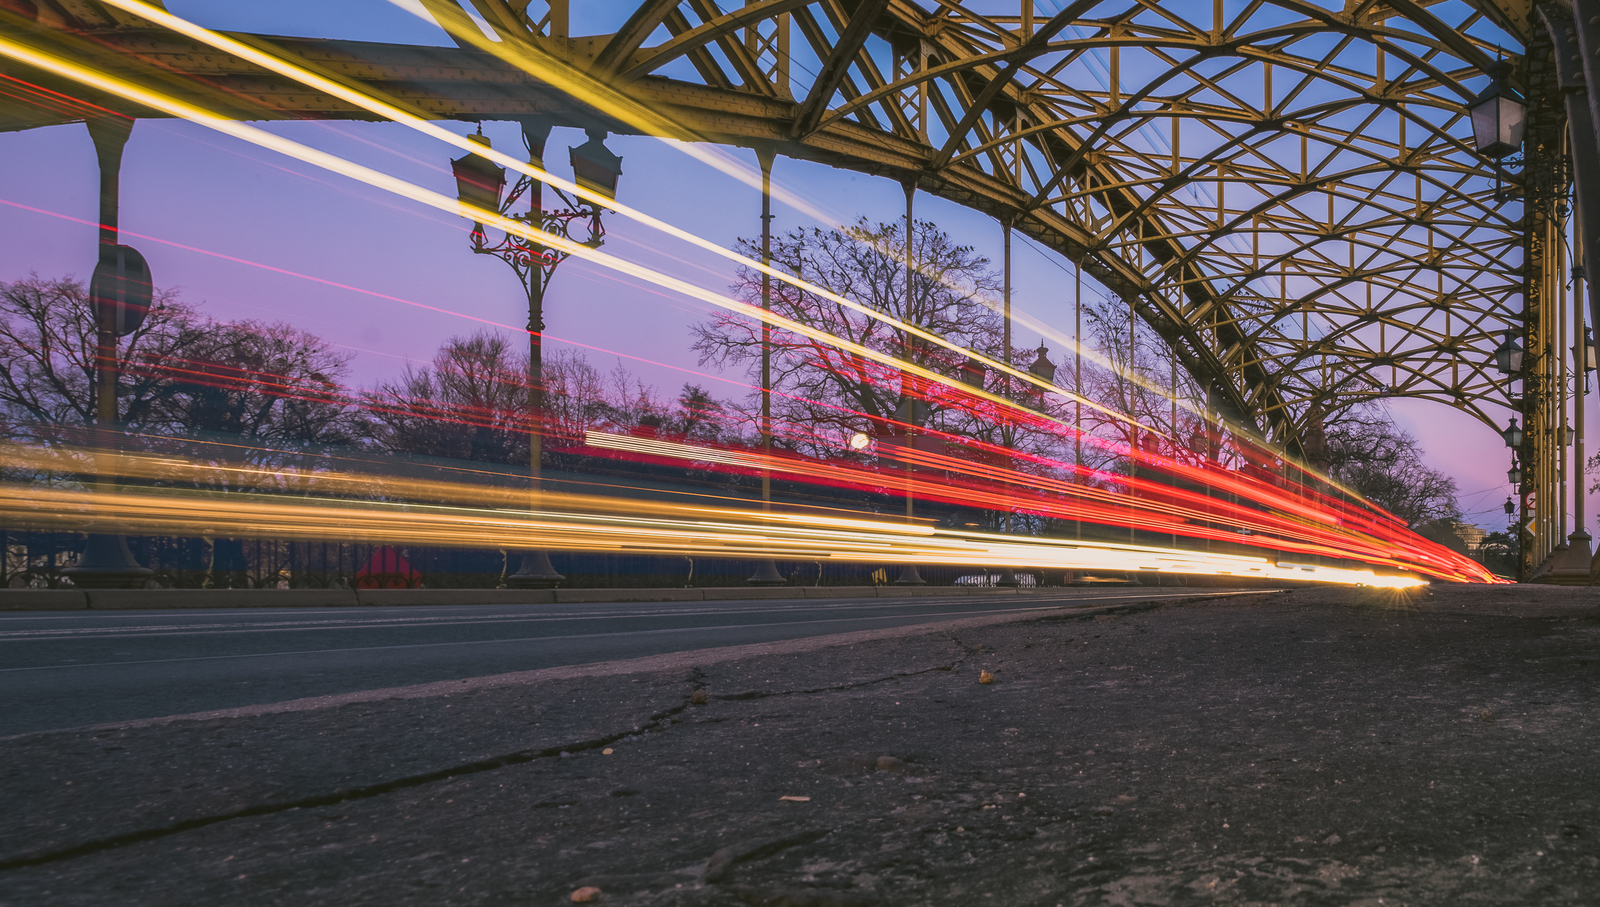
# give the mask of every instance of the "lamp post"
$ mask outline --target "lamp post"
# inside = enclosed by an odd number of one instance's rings
[[[1490,83],[1466,105],[1472,123],[1474,147],[1478,153],[1493,161],[1496,180],[1496,199],[1500,199],[1505,160],[1521,151],[1526,125],[1527,112],[1525,98],[1510,85],[1511,63],[1498,59],[1487,71]],[[1494,361],[1497,369],[1514,381],[1522,377],[1524,354],[1512,331],[1507,330],[1502,344],[1495,350]],[[1517,427],[1514,419],[1502,435],[1509,448],[1519,449],[1526,433]],[[1506,476],[1513,486],[1520,486],[1523,476],[1521,466],[1514,462]],[[1522,513],[1526,515],[1526,495],[1518,488]],[[1518,580],[1525,580],[1523,560],[1518,558]]]
[[[490,211],[531,228],[568,239],[576,239],[575,230],[585,231],[581,244],[594,248],[603,244],[604,230],[601,219],[603,206],[573,198],[552,186],[565,208],[546,210],[542,202],[542,183],[523,174],[503,201],[505,169],[475,152],[451,161],[461,203]],[[528,305],[528,394],[531,488],[535,507],[541,487],[542,445],[546,414],[542,368],[543,296],[555,269],[569,253],[511,232],[491,245],[483,224],[477,221],[471,234],[473,253],[493,255],[512,267],[524,287]],[[614,199],[622,160],[604,146],[604,130],[587,130],[588,142],[568,150],[577,185]],[[566,578],[555,570],[543,549],[524,551],[518,571],[506,578],[511,586],[519,588],[551,588]],[[552,124],[537,117],[519,120],[530,163],[544,169],[543,152]],[[518,214],[511,211],[525,195],[528,211]],[[469,138],[488,149],[491,143],[480,133]]]
[[[762,444],[763,460],[761,475],[764,513],[771,510],[772,403],[771,381],[771,323],[762,321],[761,370],[761,411],[760,432]],[[772,146],[763,146],[757,149],[758,162],[762,173],[762,265],[771,267],[771,174],[776,152]],[[784,586],[787,581],[778,570],[774,559],[766,558],[759,562],[755,571],[746,581],[751,586]],[[771,274],[762,271],[762,306],[764,311],[771,312]]]

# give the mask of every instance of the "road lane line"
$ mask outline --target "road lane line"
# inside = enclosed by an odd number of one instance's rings
[[[777,628],[848,622],[913,618],[925,615],[895,615],[831,618],[818,620],[725,625],[705,627],[662,628],[606,633],[576,634],[375,646],[365,646],[268,653],[247,653],[179,658],[31,666],[25,667],[0,668],[0,673],[17,673],[21,672],[196,662],[251,658],[286,657],[346,653],[538,642],[561,642],[573,640],[699,632],[705,633],[758,628]],[[992,614],[996,615],[1042,611],[1069,610],[1056,605],[1042,605],[1026,608],[947,612],[932,616],[939,618]],[[1102,601],[1132,599],[1148,601],[1181,596],[1162,596],[1122,596],[1097,599]],[[1245,593],[1215,593],[1182,596],[1188,598],[1258,593],[1252,590]]]
[[[688,617],[714,615],[773,614],[800,612],[815,613],[852,608],[871,610],[934,608],[947,605],[964,605],[993,600],[986,598],[957,598],[934,601],[920,600],[901,602],[872,599],[863,604],[835,601],[817,604],[759,608],[713,608],[636,610],[598,614],[577,612],[531,616],[502,614],[476,616],[451,615],[392,618],[307,620],[275,622],[261,621],[246,623],[173,624],[138,627],[104,627],[0,630],[0,643],[97,639],[109,640],[308,631],[429,628],[459,626],[493,626],[516,623],[550,623],[634,618]],[[1033,600],[1038,603],[1102,601],[1131,598],[1154,600],[1176,597],[1191,597],[1196,593],[1170,593],[1154,595],[1120,596],[1075,596]]]

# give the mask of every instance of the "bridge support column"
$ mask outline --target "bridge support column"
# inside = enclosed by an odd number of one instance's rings
[[[1012,277],[1012,217],[1002,219],[1004,256],[1003,311],[1003,341],[1002,362],[1008,367],[1012,365],[1012,312],[1011,299]],[[1006,566],[1001,569],[996,585],[1003,587],[1017,587],[1019,582],[1012,567]],[[1008,494],[1008,509],[1002,516],[1003,524],[1001,528],[1002,532],[1010,532],[1013,523]],[[1004,437],[1007,448],[1014,447],[1015,437]],[[1010,376],[1004,376],[1006,392],[1010,390]]]
[[[913,261],[913,238],[914,232],[913,203],[916,190],[916,176],[907,177],[904,186],[906,199],[905,272],[906,318],[910,320],[914,299],[913,279],[915,272]],[[907,424],[905,446],[907,457],[905,468],[906,489],[905,494],[906,523],[914,523],[914,463],[916,414],[919,408],[914,397],[907,396],[902,389],[902,396],[906,398]],[[896,580],[895,585],[923,585],[927,582],[921,577],[916,564],[907,563]],[[908,361],[914,356],[911,338],[907,336],[905,355]]]
[[[772,496],[770,461],[772,453],[771,377],[771,324],[763,320],[762,326],[761,369],[761,424],[760,429],[764,459],[761,475],[763,511],[770,512]],[[757,148],[757,155],[762,174],[762,265],[771,267],[771,173],[775,158],[775,148],[764,145]],[[764,586],[778,586],[786,584],[786,580],[777,569],[774,559],[768,558],[758,563],[756,571],[746,581],[749,585]],[[771,312],[771,274],[762,272],[762,306],[764,311]]]
[[[1524,481],[1521,485],[1519,581],[1530,581],[1554,567],[1549,558],[1559,533],[1553,519],[1559,510],[1557,464],[1561,449],[1553,431],[1561,399],[1553,338],[1560,288],[1565,276],[1559,273],[1555,249],[1563,240],[1558,210],[1568,186],[1565,100],[1556,68],[1558,54],[1549,29],[1534,29],[1527,51],[1524,75],[1528,116],[1524,142],[1524,270],[1524,308],[1521,326],[1526,353],[1523,362],[1521,407],[1526,435],[1520,453]]]
[[[120,164],[134,121],[117,116],[106,116],[87,121],[88,130],[96,149],[99,171],[99,215],[98,262],[116,262],[119,230]],[[78,586],[86,588],[142,588],[153,572],[136,561],[123,534],[88,534],[83,554],[76,565],[62,572]],[[95,396],[94,445],[107,456],[116,452],[119,418],[117,397],[118,361],[115,316],[104,307],[97,307],[97,340],[93,387]],[[102,474],[97,483],[100,493],[112,491],[111,478]]]
[[[1600,62],[1595,55],[1600,52],[1600,0],[1574,0],[1570,19],[1560,7],[1546,4],[1537,7],[1555,46],[1558,76],[1565,98],[1576,204],[1573,264],[1574,292],[1574,346],[1577,351],[1574,368],[1574,445],[1573,449],[1574,531],[1569,539],[1569,551],[1561,571],[1565,582],[1581,581],[1588,584],[1594,567],[1590,553],[1591,539],[1585,525],[1586,468],[1584,439],[1588,351],[1584,327],[1583,304],[1586,295],[1591,324],[1600,327],[1600,284],[1587,276],[1589,262],[1600,263],[1600,119]]]

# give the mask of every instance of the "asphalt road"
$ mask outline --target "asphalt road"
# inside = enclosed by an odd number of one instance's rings
[[[234,609],[0,614],[0,736],[276,702],[285,700],[576,664],[920,623],[946,618],[1193,595],[1194,590],[1063,589],[1057,594],[960,598],[633,603],[337,609]]]

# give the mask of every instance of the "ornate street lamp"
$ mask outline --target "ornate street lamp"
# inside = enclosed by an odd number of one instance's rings
[[[1491,78],[1489,85],[1467,105],[1474,132],[1474,147],[1477,152],[1493,161],[1496,180],[1495,197],[1497,202],[1505,200],[1502,187],[1507,159],[1521,150],[1526,124],[1526,105],[1523,97],[1508,82],[1512,67],[1507,61],[1498,60],[1487,70]]]
[[[1519,428],[1517,424],[1516,420],[1513,416],[1509,421],[1509,426],[1500,433],[1505,442],[1507,447],[1512,449],[1516,449],[1522,446],[1525,436],[1523,429]]]
[[[1468,108],[1473,127],[1475,148],[1478,153],[1497,161],[1521,149],[1526,123],[1526,105],[1523,96],[1509,84],[1512,67],[1508,61],[1497,60],[1487,71],[1491,78],[1489,85],[1468,103]]]
[[[1584,372],[1596,371],[1597,365],[1596,349],[1591,329],[1586,327],[1584,331],[1584,339],[1580,345],[1574,348],[1574,365],[1580,365]]]
[[[483,209],[498,212],[505,183],[505,170],[488,159],[475,153],[470,153],[452,161],[452,170],[458,186],[458,199],[461,203]],[[491,141],[482,134],[480,125],[480,132],[467,138],[487,149],[491,148]]]
[[[1495,350],[1495,366],[1500,372],[1510,375],[1519,375],[1522,370],[1524,352],[1522,348],[1517,342],[1513,332],[1508,330],[1505,334],[1503,343]]]
[[[461,203],[490,211],[537,230],[594,248],[603,244],[602,206],[571,197],[558,189],[553,189],[565,208],[545,210],[542,201],[542,183],[523,174],[503,201],[505,170],[479,154],[471,153],[451,161]],[[525,289],[528,305],[529,362],[528,369],[530,460],[531,486],[536,495],[540,488],[545,409],[542,369],[543,296],[555,269],[569,253],[515,233],[507,233],[498,243],[490,244],[482,222],[477,222],[471,235],[473,253],[495,255],[512,267]],[[621,172],[621,159],[604,146],[605,131],[590,129],[587,143],[568,150],[578,185],[613,200]],[[524,551],[520,568],[506,580],[518,588],[550,588],[563,581],[544,550]],[[543,151],[552,123],[532,117],[519,120],[530,163],[543,169]],[[487,149],[492,146],[480,132],[468,138]],[[518,215],[511,210],[526,195],[528,210]],[[575,228],[583,230],[581,241],[575,234]]]
[[[1037,351],[1037,356],[1035,360],[1029,367],[1029,372],[1048,384],[1053,385],[1057,367],[1046,358],[1048,350],[1041,340],[1041,344]]]
[[[1523,479],[1523,471],[1519,463],[1514,462],[1507,473],[1508,482],[1514,486],[1521,484]]]
[[[1508,518],[1513,516],[1516,508],[1512,498],[1509,495],[1504,505],[1504,510]]]

